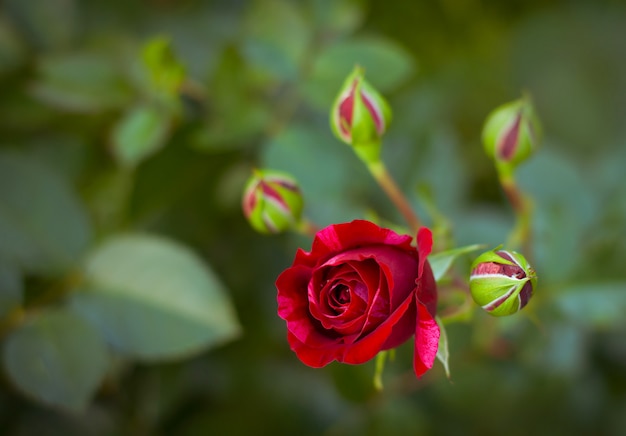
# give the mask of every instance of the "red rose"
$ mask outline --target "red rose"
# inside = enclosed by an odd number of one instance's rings
[[[351,364],[365,363],[380,351],[397,347],[415,335],[414,368],[416,375],[420,376],[432,367],[437,352],[440,330],[434,319],[437,297],[435,280],[429,264],[426,259],[431,250],[432,238],[430,230],[422,227],[417,236],[417,248],[411,246],[412,237],[400,235],[367,221],[357,220],[349,223],[331,225],[316,233],[310,253],[299,248],[292,266],[283,272],[276,281],[279,316],[287,322],[288,340],[292,349],[303,363],[313,367],[322,367],[334,360]]]

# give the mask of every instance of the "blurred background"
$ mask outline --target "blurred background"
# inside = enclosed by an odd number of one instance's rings
[[[626,6],[619,0],[538,1],[444,0],[430,2],[325,0],[146,0],[140,1],[4,0],[0,7],[0,303],[3,373],[0,394],[0,433],[7,435],[232,435],[585,434],[622,435],[626,433],[626,185]],[[240,213],[241,190],[253,166],[286,170],[298,178],[305,196],[305,214],[320,226],[372,215],[397,223],[401,219],[351,151],[331,135],[327,112],[344,78],[357,63],[365,67],[367,80],[387,96],[395,114],[382,151],[385,162],[427,223],[445,223],[454,244],[502,244],[515,220],[501,192],[493,165],[484,155],[479,133],[489,111],[529,91],[543,124],[544,138],[540,150],[517,171],[518,182],[535,201],[531,260],[539,275],[539,285],[528,307],[515,316],[498,320],[480,312],[448,326],[451,380],[439,364],[418,381],[411,371],[412,344],[402,347],[385,369],[383,393],[373,389],[374,364],[306,368],[287,347],[285,323],[276,315],[274,278],[291,263],[297,247],[310,248],[310,239],[296,235],[264,236],[254,233]],[[470,256],[454,264],[466,275]],[[157,292],[166,281],[176,292]],[[141,281],[146,270],[159,279]]]

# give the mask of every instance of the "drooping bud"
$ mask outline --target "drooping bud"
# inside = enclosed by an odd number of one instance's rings
[[[533,294],[537,279],[534,269],[529,264],[523,255],[513,251],[493,250],[481,254],[473,263],[469,282],[471,294],[475,302],[491,315],[498,316],[504,316],[513,314],[525,307]]]
[[[359,156],[368,162],[379,161],[381,138],[391,120],[391,109],[385,100],[364,78],[364,70],[357,66],[345,81],[332,107],[330,121],[331,127],[336,136],[346,144],[354,146]]]
[[[262,233],[279,233],[295,227],[299,223],[303,207],[303,201],[299,186],[293,177],[283,172],[271,170],[254,170],[253,174],[247,182],[242,199],[242,206],[244,214],[254,229]]]
[[[541,127],[530,98],[525,96],[520,99],[503,105],[497,108],[489,114],[484,125],[482,136],[484,147],[488,156],[495,160],[496,164],[505,168],[512,169],[527,158],[539,144],[541,133]]]

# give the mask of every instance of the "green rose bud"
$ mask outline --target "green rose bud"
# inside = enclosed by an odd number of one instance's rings
[[[244,214],[254,229],[262,233],[279,233],[295,227],[300,222],[303,206],[303,199],[298,184],[293,177],[283,172],[270,170],[255,170],[246,185],[242,200],[242,206]]]
[[[333,131],[340,140],[354,147],[359,156],[367,162],[377,162],[380,157],[381,138],[391,120],[391,109],[385,100],[364,78],[364,70],[357,66],[345,81],[331,109],[330,123]]]
[[[532,295],[537,282],[537,278],[535,272],[522,255],[513,251],[493,250],[484,253],[477,258],[472,265],[472,269],[470,277],[470,291],[474,301],[490,314],[496,316],[504,316],[513,314],[525,307]]]
[[[496,164],[505,168],[512,169],[527,158],[539,144],[541,128],[530,98],[525,96],[520,99],[500,106],[490,113],[485,123],[482,134],[484,147],[488,156],[495,160]]]

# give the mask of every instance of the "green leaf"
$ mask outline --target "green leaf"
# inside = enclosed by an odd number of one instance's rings
[[[115,126],[112,133],[112,146],[115,156],[122,165],[132,167],[136,165],[149,156],[155,153],[164,146],[169,136],[171,121],[169,114],[153,106],[142,105],[131,108]]]
[[[91,239],[91,228],[82,205],[66,181],[46,167],[35,161],[19,155],[10,153],[1,153],[0,158],[0,223],[0,257],[28,272],[56,272],[71,267],[81,255]]]
[[[108,367],[108,356],[105,345],[98,333],[84,320],[67,309],[55,309],[39,313],[12,332],[5,343],[3,359],[8,376],[17,387],[26,394],[45,403],[76,411],[83,409],[90,400],[101,382]]]
[[[295,79],[302,62],[308,54],[307,49],[311,35],[311,30],[296,2],[292,2],[285,0],[255,0],[246,10],[247,14],[244,24],[244,36],[243,47],[244,55],[251,65],[279,78],[284,79]]]
[[[595,283],[574,285],[565,289],[555,297],[554,303],[561,313],[573,323],[582,325],[591,328],[609,328],[625,325],[626,301],[626,282],[616,282],[612,283]]]
[[[78,18],[76,0],[31,0],[27,1],[17,0],[5,0],[2,5],[8,16],[17,23],[22,33],[33,46],[44,49],[61,49],[69,46],[77,33]]]
[[[5,316],[22,303],[23,295],[22,277],[17,269],[13,268],[6,264],[0,263],[0,318]]]
[[[0,74],[14,70],[17,66],[21,64],[25,57],[25,47],[14,28],[3,15],[0,15]]]
[[[591,190],[591,186],[582,175],[582,169],[569,157],[563,153],[557,152],[555,148],[543,147],[529,162],[518,169],[517,179],[523,191],[530,195],[534,202],[533,215],[533,242],[534,250],[533,263],[545,283],[550,282],[554,283],[567,279],[575,272],[579,263],[584,261],[584,251],[581,246],[586,240],[592,221],[605,211],[598,199],[599,195]]]
[[[146,69],[149,76],[150,83],[156,92],[162,93],[169,97],[177,97],[179,88],[185,78],[185,67],[181,64],[177,58],[169,38],[161,36],[153,38],[147,42],[142,51],[142,56],[143,64]]]
[[[173,359],[199,352],[235,338],[241,331],[232,305],[223,286],[215,274],[190,250],[169,240],[148,235],[129,234],[112,237],[88,257],[86,265],[86,282],[83,290],[73,295],[72,305],[96,326],[110,343],[123,354],[145,360]]]
[[[449,353],[448,340],[446,330],[444,323],[439,316],[436,316],[436,321],[440,329],[440,335],[438,347],[436,357],[442,364],[444,368],[445,373],[448,379],[452,376],[450,375],[449,362]]]
[[[337,36],[350,33],[362,24],[365,15],[363,7],[358,1],[352,0],[337,0],[330,2],[323,0],[311,0],[311,6],[313,18],[317,30],[323,32]]]
[[[130,89],[116,66],[112,57],[92,52],[52,55],[41,58],[37,66],[38,72],[38,78],[29,86],[29,92],[40,101],[60,109],[76,112],[95,112],[123,107],[131,98]]]
[[[484,245],[478,244],[461,247],[430,255],[428,259],[432,269],[436,281],[439,281],[446,273],[456,258],[462,255],[475,251],[484,247]]]
[[[259,82],[257,75],[252,72],[250,66],[245,61],[236,45],[226,45],[220,54],[216,67],[209,84],[211,107],[220,108],[218,112],[210,111],[206,120],[191,139],[191,145],[200,150],[211,152],[220,152],[237,147],[246,146],[252,140],[265,132],[272,121],[272,117],[276,117],[275,108],[268,107],[268,103],[259,96],[265,94],[260,89],[266,89],[267,85]]]
[[[415,72],[416,64],[409,52],[392,41],[379,37],[369,37],[365,38],[351,39],[329,46],[321,52],[314,62],[311,76],[304,86],[304,92],[308,100],[315,105],[322,108],[330,107],[344,80],[357,64],[364,68],[367,81],[381,93],[388,92],[404,82]]]

